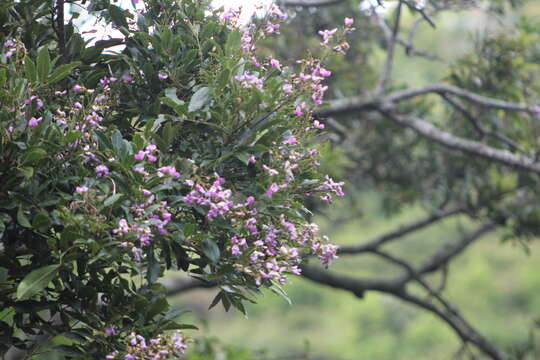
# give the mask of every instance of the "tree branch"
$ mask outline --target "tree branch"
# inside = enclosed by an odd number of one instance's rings
[[[415,88],[397,91],[381,97],[373,98],[367,98],[364,96],[359,96],[336,100],[332,101],[329,106],[321,108],[315,111],[315,115],[324,116],[341,115],[359,111],[368,111],[377,110],[383,104],[390,106],[394,105],[399,102],[407,100],[419,96],[426,95],[431,93],[440,95],[449,94],[459,97],[483,107],[492,108],[510,111],[521,111],[536,115],[538,108],[535,106],[531,106],[526,104],[514,103],[479,95],[474,93],[451,85],[443,84],[434,84]]]
[[[452,244],[446,244],[439,249],[434,255],[422,263],[416,271],[417,273],[422,274],[433,272],[448,264],[450,260],[458,255],[470,245],[487,233],[495,229],[496,224],[491,222],[483,225],[474,231],[464,236],[459,242]]]
[[[386,59],[381,76],[378,83],[377,87],[375,91],[376,94],[381,94],[387,86],[391,78],[393,61],[394,61],[394,51],[398,36],[400,23],[401,18],[402,0],[398,0],[398,5],[396,10],[396,14],[392,31],[391,35],[388,39],[387,54]],[[376,19],[379,19],[378,15]],[[381,21],[385,21],[381,19]]]
[[[170,278],[166,278],[162,280],[162,284],[167,288],[166,295],[169,296],[175,295],[186,291],[198,289],[211,288],[215,287],[218,284],[211,282],[203,281],[197,278],[182,276],[183,277]]]
[[[385,111],[380,112],[397,123],[410,128],[420,135],[436,142],[453,150],[457,150],[474,155],[509,166],[519,169],[540,174],[540,164],[533,159],[523,156],[518,156],[506,150],[496,149],[482,143],[458,137],[450,133],[441,130],[430,123],[423,120],[412,117],[401,116]]]
[[[409,224],[400,227],[396,230],[373,239],[365,243],[356,246],[342,247],[338,250],[340,255],[347,254],[354,254],[371,251],[390,241],[400,238],[410,233],[421,229],[448,217],[462,213],[465,210],[462,208],[454,208],[435,214],[433,214]]]

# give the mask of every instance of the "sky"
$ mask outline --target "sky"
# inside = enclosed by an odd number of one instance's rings
[[[81,21],[74,21],[83,33],[84,40],[91,40],[92,43],[98,40],[113,38],[118,37],[122,37],[121,33],[110,26],[106,27],[101,24],[90,21],[84,23]],[[215,8],[224,7],[225,9],[232,8],[241,8],[242,12],[242,18],[247,22],[251,15],[255,10],[256,5],[264,5],[266,6],[272,3],[272,0],[213,0],[212,3]],[[135,10],[131,0],[120,0],[120,7]],[[76,7],[72,7],[73,11],[81,11]],[[140,1],[137,8],[142,8],[142,2]],[[85,17],[82,13],[80,18],[82,21]],[[69,8],[66,13],[69,13]]]

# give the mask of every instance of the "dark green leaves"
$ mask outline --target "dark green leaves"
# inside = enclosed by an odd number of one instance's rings
[[[45,83],[51,69],[51,61],[48,49],[45,45],[40,50],[38,54],[37,61],[37,73],[38,79],[41,83]]]
[[[201,244],[203,253],[212,263],[216,263],[219,261],[220,257],[220,252],[219,248],[216,243],[212,240],[208,238],[203,240]]]
[[[194,112],[200,109],[210,101],[211,97],[210,93],[210,89],[207,87],[203,87],[199,89],[193,94],[193,95],[188,106],[188,111],[190,112]]]
[[[59,263],[54,265],[51,265],[40,268],[33,271],[26,276],[19,285],[17,289],[17,300],[24,300],[28,299],[37,294],[41,292],[57,274],[60,267]]]

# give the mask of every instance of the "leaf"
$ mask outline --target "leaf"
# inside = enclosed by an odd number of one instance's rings
[[[161,313],[165,312],[169,309],[169,305],[167,299],[164,297],[160,297],[155,300],[150,306],[147,311],[146,315],[146,319],[149,320],[153,319],[154,317],[155,316]]]
[[[29,179],[33,176],[34,172],[34,168],[30,167],[23,167],[19,169],[19,170],[23,176],[27,179]]]
[[[63,79],[75,68],[81,64],[82,63],[78,61],[69,64],[65,64],[61,65],[54,70],[47,80],[47,84],[52,84],[57,82]]]
[[[51,265],[40,268],[33,271],[26,276],[18,286],[16,296],[18,301],[28,299],[42,291],[57,274],[60,267],[59,263],[54,265]]]
[[[123,27],[127,28],[129,27],[124,13],[120,7],[113,5],[112,4],[109,8],[109,14],[111,18],[118,28],[119,27]]]
[[[220,89],[225,87],[228,82],[230,78],[230,70],[228,69],[224,69],[219,75],[217,81],[217,85]]]
[[[192,223],[188,223],[183,225],[183,232],[185,237],[188,238],[196,233],[197,229],[197,225]]]
[[[202,246],[202,250],[204,254],[212,263],[216,263],[219,261],[220,257],[220,252],[219,248],[216,243],[212,240],[208,238],[204,240],[203,240],[201,244]]]
[[[23,158],[22,160],[24,164],[32,164],[36,163],[41,160],[48,157],[48,155],[46,151],[42,148],[32,148],[30,149],[24,153]]]
[[[37,82],[37,72],[35,63],[27,56],[24,57],[25,76],[33,83]]]
[[[51,220],[46,211],[39,211],[34,217],[32,221],[32,226],[33,228],[38,230],[42,230],[46,229],[50,227],[52,223]]]
[[[49,53],[48,49],[46,46],[42,47],[38,54],[37,59],[37,72],[38,78],[41,83],[45,83],[46,80],[49,74],[51,67],[51,62]]]
[[[103,202],[104,206],[107,207],[112,205],[118,201],[119,199],[123,197],[123,195],[122,193],[118,193],[110,196]]]
[[[171,100],[177,105],[182,105],[186,103],[177,97],[176,90],[175,88],[169,88],[165,89],[165,97]]]
[[[198,110],[202,108],[210,99],[210,89],[207,87],[203,87],[199,89],[193,94],[193,95],[188,106],[188,110],[189,112],[193,112]]]
[[[20,225],[24,227],[31,228],[31,225],[28,219],[20,206],[17,212],[17,221]]]
[[[228,36],[225,46],[225,52],[227,56],[231,56],[231,55],[235,54],[240,47],[241,43],[241,36],[239,31],[231,31]]]

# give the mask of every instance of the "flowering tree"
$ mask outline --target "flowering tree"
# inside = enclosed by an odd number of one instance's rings
[[[280,294],[289,274],[299,274],[302,259],[311,253],[327,266],[335,259],[337,248],[320,235],[304,202],[308,197],[331,203],[333,196],[343,196],[342,184],[318,172],[317,140],[325,125],[312,117],[313,106],[321,104],[327,87],[323,81],[331,74],[319,59],[309,57],[289,66],[257,52],[257,41],[277,34],[285,14],[272,5],[262,17],[243,25],[237,12],[211,9],[205,1],[144,1],[144,9],[134,14],[106,0],[74,1],[70,5],[84,7],[91,16],[115,27],[123,36],[94,42],[85,39],[64,10],[64,1],[28,0],[4,5],[0,11],[1,62],[0,67],[0,311],[0,353],[23,349],[27,358],[52,348],[74,358],[139,359],[174,359],[184,353],[188,342],[179,330],[193,327],[179,322],[180,312],[170,311],[163,286],[157,281],[167,268],[187,272],[222,289],[212,303],[239,309],[264,287]],[[342,52],[348,48],[344,36],[352,31],[353,21],[347,18],[341,29],[321,32],[325,52]]]

